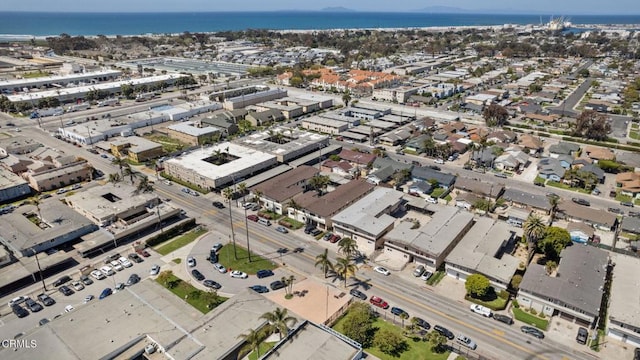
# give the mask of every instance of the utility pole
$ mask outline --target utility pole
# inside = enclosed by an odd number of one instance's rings
[[[36,252],[35,249],[31,248],[32,252],[33,251],[36,262],[38,268],[40,280],[41,280],[43,288],[43,292],[46,292],[47,290],[43,275],[40,263]]]
[[[251,255],[250,244],[249,235],[248,224],[247,213],[247,209],[245,206],[244,210],[245,214],[245,224],[246,234],[247,246],[247,250],[248,254],[249,262],[252,262]]]
[[[235,236],[232,218],[231,200],[231,196],[229,199],[229,210],[230,218],[231,236],[233,245],[234,255],[234,259],[237,260],[237,253],[235,240]]]

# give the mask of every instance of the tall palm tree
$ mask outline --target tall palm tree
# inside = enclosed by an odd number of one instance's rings
[[[113,174],[109,174],[108,181],[114,184],[120,181],[121,179],[121,178],[120,174],[116,173],[111,173]]]
[[[258,190],[256,190],[252,193],[254,193],[254,199],[259,206],[261,206],[261,198],[263,194],[262,191]]]
[[[348,90],[343,94],[342,99],[343,103],[344,101],[345,107],[348,107],[351,100],[352,99],[349,91]]]
[[[40,199],[36,196],[29,198],[29,202],[36,207],[38,215],[39,218],[42,219],[40,205]]]
[[[338,243],[339,252],[346,256],[344,257],[351,258],[358,251],[358,247],[357,242],[353,239],[349,237],[343,237]]]
[[[241,195],[242,193],[242,202],[244,203],[247,187],[245,182],[241,182],[243,183],[238,184],[238,191]]]
[[[123,169],[123,178],[127,176],[129,176],[132,186],[134,183],[134,179],[137,175],[137,172],[135,171],[127,164]]]
[[[121,157],[114,157],[113,161],[112,159],[112,164],[117,165],[119,168],[121,177],[124,178],[124,171],[123,173],[124,167],[128,165],[128,163],[125,158]]]
[[[335,266],[334,264],[334,269],[337,274],[344,279],[344,284],[346,288],[347,285],[347,278],[355,274],[357,268],[350,258],[337,258]]]
[[[551,208],[550,213],[550,224],[552,224],[554,220],[556,210],[559,203],[559,197],[557,196],[548,196],[548,201]]]
[[[314,175],[308,182],[308,186],[318,192],[318,195],[321,195],[324,189],[326,188],[330,181],[330,177],[323,175]]]
[[[230,224],[232,241],[233,245],[234,255],[234,259],[237,260],[237,253],[235,241],[235,236],[233,224],[232,214],[231,207],[231,203],[233,196],[234,192],[232,188],[228,187],[223,190],[223,196],[227,199],[228,203],[229,212],[230,218]]]
[[[259,348],[264,340],[264,335],[262,331],[256,331],[255,329],[251,329],[248,333],[239,335],[237,338],[244,340],[245,344],[240,350],[238,355],[238,359],[242,358],[246,355],[255,350],[258,359],[260,357]]]
[[[330,260],[328,256],[328,249],[325,249],[324,252],[316,256],[315,268],[316,267],[321,266],[324,274],[324,277],[327,278],[328,270],[333,270],[334,266],[332,262]]]
[[[149,182],[148,176],[142,175],[139,180],[136,189],[136,193],[144,193],[151,192],[153,191],[153,187]]]
[[[273,312],[268,312],[263,314],[260,318],[265,320],[269,322],[269,327],[270,333],[278,332],[280,340],[283,338],[283,334],[287,334],[289,330],[289,324],[295,324],[298,320],[294,317],[288,315],[287,309],[276,308]]]
[[[538,240],[539,240],[543,237],[546,230],[546,226],[541,218],[535,214],[531,214],[527,219],[523,225],[524,234],[526,235],[528,243],[530,247],[529,251],[531,251],[536,247],[534,247]]]

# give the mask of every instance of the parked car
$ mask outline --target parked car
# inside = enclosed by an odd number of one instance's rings
[[[503,173],[495,173],[494,175],[495,177],[504,178],[506,179],[507,177],[507,175]]]
[[[576,338],[576,340],[578,343],[583,345],[586,344],[588,336],[588,331],[587,329],[583,327],[579,327],[578,332]]]
[[[414,271],[413,274],[413,276],[418,277],[422,276],[422,275],[425,271],[425,269],[423,265],[418,265]]]
[[[50,319],[44,318],[39,321],[39,326],[43,326],[51,321],[48,320]]]
[[[353,296],[362,300],[366,300],[367,298],[366,294],[356,289],[351,289],[349,293]]]
[[[118,260],[123,267],[128,268],[133,266],[133,265],[128,259],[124,257],[120,257]]]
[[[621,214],[621,215],[625,213],[621,210],[621,209],[609,207],[608,210],[609,212],[617,214]]]
[[[74,309],[75,308],[71,305],[66,305],[64,309],[66,313],[72,312]]]
[[[247,219],[252,221],[254,222],[258,222],[259,218],[257,215],[253,214],[247,216]]]
[[[136,263],[140,263],[144,261],[143,260],[138,254],[134,253],[130,253],[128,256],[130,260]]]
[[[387,276],[391,275],[390,274],[390,271],[385,268],[380,266],[376,266],[375,268],[374,266],[374,271],[384,275]]]
[[[46,307],[51,306],[55,304],[56,303],[54,299],[49,296],[49,295],[42,293],[37,296],[38,300],[40,300]]]
[[[107,288],[103,290],[99,296],[99,300],[101,300],[111,295],[113,292],[111,288]]]
[[[267,226],[271,226],[271,222],[267,219],[263,218],[259,218],[257,222],[262,225]]]
[[[450,340],[453,340],[455,337],[453,333],[451,331],[444,327],[440,325],[435,325],[433,329],[433,330],[438,332],[445,337]]]
[[[215,201],[212,203],[212,207],[213,206],[219,209],[224,209],[225,207],[223,203],[219,201]]]
[[[93,277],[97,280],[101,280],[106,278],[105,274],[102,271],[98,270],[94,270],[90,273],[92,277]]]
[[[271,290],[275,290],[273,291],[286,287],[286,284],[283,282],[279,280],[272,282],[270,285]]]
[[[329,240],[330,243],[338,243],[336,242],[340,241],[341,237],[339,235],[333,234]]]
[[[222,249],[223,245],[219,243],[215,243],[212,247],[212,251],[218,252]]]
[[[407,319],[409,314],[405,311],[402,309],[398,307],[392,307],[390,311],[393,314],[397,316],[401,316],[406,313]]]
[[[71,281],[72,280],[70,277],[65,275],[56,280],[53,284],[54,287],[57,287]]]
[[[25,303],[26,307],[32,312],[38,312],[42,310],[43,308],[44,307],[32,299],[30,298],[26,298]]]
[[[421,318],[416,317],[415,320],[416,325],[426,330],[428,330],[430,329],[430,325],[428,322]]]
[[[259,278],[263,278],[267,277],[272,276],[274,275],[273,271],[264,269],[262,270],[257,271],[256,276]]]
[[[84,298],[83,303],[85,304],[93,300],[94,298],[94,296],[92,295],[88,295]]]
[[[421,275],[420,279],[424,281],[426,281],[430,279],[433,274],[433,273],[427,270]]]
[[[11,306],[12,312],[19,318],[23,318],[29,315],[29,313],[26,309],[21,306],[17,304],[15,304]]]
[[[502,322],[508,325],[510,325],[514,323],[513,319],[510,317],[506,315],[498,314],[494,313],[493,316],[493,318],[494,320]]]
[[[110,267],[111,266],[106,265],[102,267],[101,266],[100,271],[106,276],[110,276],[115,274],[114,270]]]
[[[238,270],[234,270],[230,272],[230,277],[235,278],[244,279],[248,278],[248,275],[244,272]]]
[[[288,229],[282,226],[278,226],[277,228],[276,226],[276,231],[280,232],[281,233],[286,234],[288,233]]]
[[[534,327],[528,326],[521,326],[521,332],[531,335],[539,339],[543,339],[544,337],[544,333],[538,329]]]
[[[314,237],[319,235],[323,232],[322,231],[316,228],[315,228],[309,233]]]
[[[124,270],[124,268],[120,262],[116,260],[112,260],[110,264],[114,270],[115,269],[116,271],[120,271]]]
[[[160,266],[156,265],[153,265],[150,271],[150,275],[155,276],[153,275],[158,275],[158,274],[160,271]]]
[[[88,276],[87,275],[83,275],[79,278],[82,283],[87,286],[93,284],[93,280]]]
[[[437,164],[444,164],[444,160],[442,159],[435,159],[434,163],[435,162]]]
[[[628,207],[634,207],[634,204],[632,202],[628,202],[622,201],[624,202],[620,202],[620,205]]]
[[[379,307],[383,309],[388,309],[389,307],[388,303],[381,298],[376,296],[372,296],[369,300],[370,303],[375,306]]]
[[[329,240],[332,236],[333,234],[331,232],[327,232],[322,238],[323,240],[328,241],[329,241]]]
[[[138,254],[144,257],[150,257],[150,255],[148,251],[144,249],[140,249],[136,251]]]
[[[69,288],[65,284],[58,289],[62,294],[66,296],[70,296],[70,295],[74,294],[74,291]]]
[[[84,289],[84,285],[79,281],[73,281],[71,285],[74,289],[76,291],[80,291]]]
[[[219,289],[222,287],[219,283],[215,282],[217,281],[209,280],[208,279],[203,281],[203,285],[206,287],[215,289]]]
[[[486,317],[491,317],[492,315],[492,310],[487,307],[477,304],[471,304],[470,306],[470,310],[475,313]]]
[[[584,199],[578,198],[572,198],[571,200],[575,203],[584,206],[590,206],[590,202]]]
[[[188,257],[187,260],[187,265],[190,267],[194,267],[196,266],[196,262],[195,258],[192,257]]]
[[[223,265],[219,263],[215,263],[214,265],[213,263],[214,268],[219,272],[224,274],[225,272],[226,274],[227,270]]]
[[[265,293],[269,292],[269,290],[266,286],[258,285],[255,285],[248,287],[252,290],[258,293]]]
[[[205,279],[205,276],[200,272],[196,269],[193,269],[191,272],[191,273],[196,280],[201,281]]]
[[[20,304],[26,301],[27,297],[23,296],[19,296],[12,299],[8,302],[8,306],[11,307],[11,306]]]
[[[468,337],[462,334],[459,334],[456,339],[457,342],[467,347],[472,350],[474,350],[477,348],[477,344]]]
[[[127,286],[131,286],[137,283],[141,280],[140,277],[136,274],[131,274],[126,283]]]

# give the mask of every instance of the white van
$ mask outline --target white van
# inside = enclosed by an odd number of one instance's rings
[[[115,274],[114,270],[109,266],[104,266],[100,268],[100,271],[107,276],[110,276]]]
[[[271,224],[269,220],[263,218],[259,218],[258,221],[258,223],[266,226],[271,226]]]

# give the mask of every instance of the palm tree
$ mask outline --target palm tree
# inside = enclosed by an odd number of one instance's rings
[[[344,101],[345,107],[348,107],[350,102],[351,102],[351,96],[349,91],[348,90],[343,94],[342,99],[343,103]]]
[[[40,205],[40,200],[38,197],[34,196],[29,199],[29,202],[36,207],[38,215],[39,218],[42,219]]]
[[[137,171],[136,173],[128,164],[124,167],[123,174],[123,178],[127,176],[129,176],[132,186],[134,183],[134,179],[137,175]]]
[[[294,317],[288,315],[287,309],[276,308],[273,312],[268,312],[263,314],[260,318],[265,320],[269,322],[269,327],[270,333],[278,332],[280,340],[282,340],[283,334],[287,334],[289,330],[289,323],[295,324],[298,320]]]
[[[245,195],[247,187],[245,182],[241,182],[243,183],[238,184],[238,191],[241,195],[242,193],[242,201],[244,204],[245,196]]]
[[[113,174],[109,174],[108,181],[114,184],[120,181],[121,179],[121,178],[120,174],[116,173],[111,173]]]
[[[128,165],[128,163],[125,158],[121,157],[114,157],[113,161],[112,159],[112,164],[117,165],[119,168],[121,177],[124,178],[124,173],[123,171],[124,167]]]
[[[326,188],[330,181],[330,177],[323,175],[314,175],[308,182],[308,186],[318,192],[318,195],[322,195],[323,190]]]
[[[338,243],[339,252],[346,256],[348,258],[350,258],[358,251],[358,247],[357,242],[353,239],[349,237],[343,237]]]
[[[252,329],[246,334],[242,334],[237,337],[244,340],[245,344],[240,350],[238,355],[238,359],[242,358],[246,355],[253,351],[256,351],[258,359],[260,357],[259,348],[264,340],[264,335],[261,331]]]
[[[548,201],[551,208],[550,213],[550,224],[552,224],[555,216],[555,212],[559,203],[559,197],[557,196],[548,196]]]
[[[345,288],[347,285],[347,278],[355,274],[357,268],[350,258],[338,258],[334,267],[335,272],[344,279]]]
[[[533,246],[543,237],[546,230],[546,226],[541,218],[537,215],[531,214],[527,219],[523,225],[524,234],[526,235],[530,249],[528,250],[532,251],[535,247]]]
[[[258,190],[254,190],[256,191],[253,191],[254,195],[254,201],[259,205],[257,206],[261,206],[261,198],[263,194],[262,191]]]
[[[227,199],[229,211],[230,219],[231,234],[234,252],[234,257],[236,261],[237,259],[237,253],[235,241],[235,236],[234,232],[232,214],[231,207],[231,203],[233,196],[234,192],[232,188],[228,187],[223,190],[223,196]]]
[[[136,193],[144,193],[151,192],[153,191],[153,187],[149,182],[148,176],[142,175],[139,180],[138,184],[136,188]]]
[[[333,264],[330,260],[328,256],[328,249],[325,249],[323,253],[319,254],[316,258],[315,267],[321,266],[324,274],[324,277],[327,278],[327,274],[329,269],[333,270],[334,269],[334,265]]]

